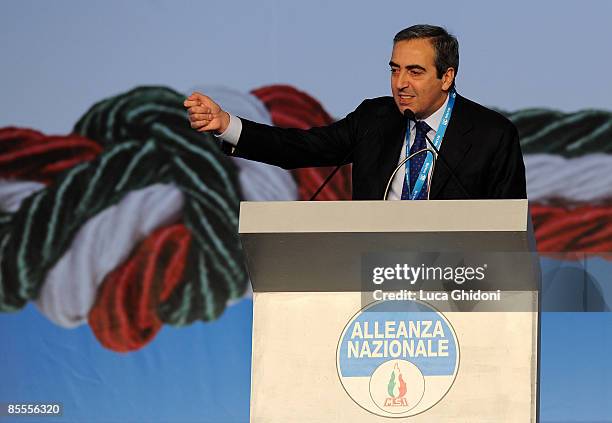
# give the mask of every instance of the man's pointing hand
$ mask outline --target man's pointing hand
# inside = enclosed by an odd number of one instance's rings
[[[218,134],[223,133],[228,127],[230,119],[229,114],[220,108],[220,106],[207,96],[198,92],[194,92],[184,101],[184,105],[188,110],[191,127],[195,129],[199,132],[212,132]]]

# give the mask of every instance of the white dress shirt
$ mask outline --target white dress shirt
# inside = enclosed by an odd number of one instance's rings
[[[236,146],[238,143],[242,129],[242,124],[241,119],[228,113],[230,117],[229,125],[223,133],[217,136],[224,141]],[[428,138],[433,141],[438,127],[441,121],[449,99],[448,95],[443,105],[431,115],[423,120],[432,128],[427,134]],[[397,172],[393,180],[388,196],[388,200],[400,200],[405,176],[405,166]],[[409,141],[411,147],[414,141],[416,131],[415,130],[416,123],[410,120],[410,134]],[[397,164],[399,164],[406,156],[406,146],[403,144]],[[434,169],[432,168],[430,172]]]

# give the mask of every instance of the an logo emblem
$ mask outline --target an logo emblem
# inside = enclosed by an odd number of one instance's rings
[[[340,338],[337,351],[337,371],[344,389],[355,402],[366,410],[383,417],[408,417],[428,410],[441,400],[451,387],[455,379],[459,363],[459,346],[453,329],[446,317],[430,306],[418,301],[384,301],[370,304],[352,318],[345,328]]]

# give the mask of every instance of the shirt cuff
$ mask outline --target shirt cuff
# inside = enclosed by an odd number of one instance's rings
[[[224,141],[233,145],[233,146],[237,146],[241,134],[242,128],[242,124],[241,119],[228,112],[230,119],[229,124],[225,131],[220,134],[215,136]]]

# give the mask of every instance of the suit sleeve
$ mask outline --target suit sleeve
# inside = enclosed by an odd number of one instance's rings
[[[346,158],[357,140],[359,115],[362,113],[361,107],[344,118],[327,126],[311,128],[307,130],[288,128],[280,128],[253,122],[242,118],[242,131],[237,145],[233,150],[227,145],[223,146],[224,152],[240,157],[290,169],[303,167],[328,166],[343,164],[352,162],[352,157]]]
[[[488,198],[495,199],[523,199],[527,198],[526,188],[525,169],[523,158],[520,146],[518,132],[515,126],[510,121],[507,128],[503,133],[499,145],[494,155],[491,165],[490,178],[488,186]]]

